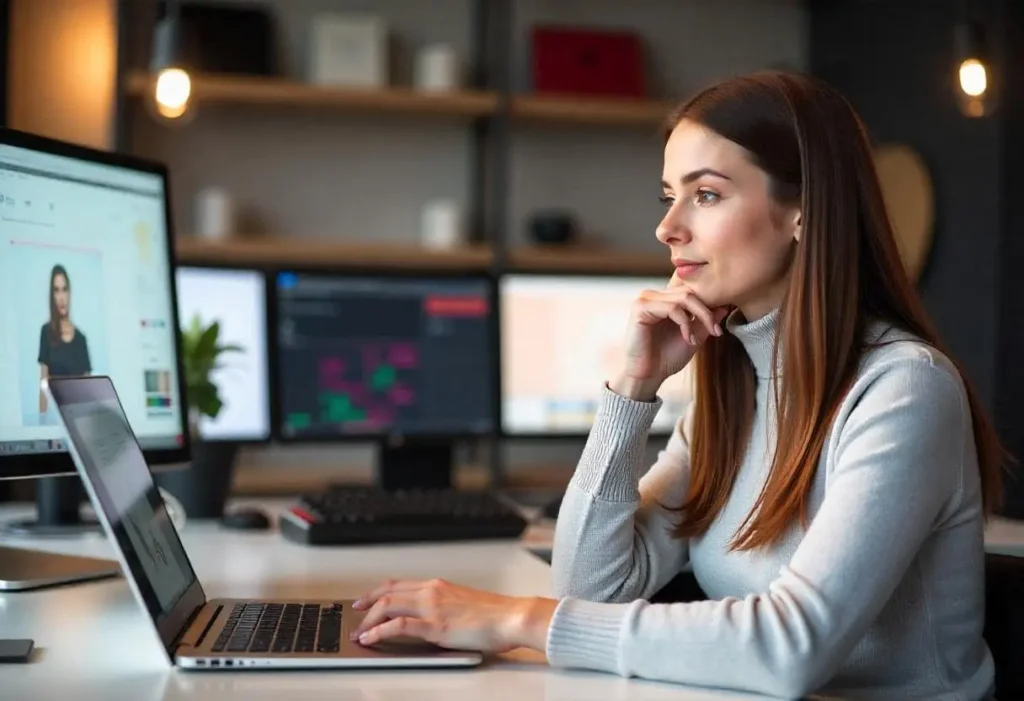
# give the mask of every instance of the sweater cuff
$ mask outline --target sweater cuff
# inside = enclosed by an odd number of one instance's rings
[[[647,435],[663,403],[660,397],[651,402],[636,401],[617,394],[604,385],[594,421],[577,470],[573,478],[574,485],[591,495],[609,501],[625,502],[636,500]]]
[[[597,603],[573,598],[565,598],[560,601],[550,622],[546,647],[546,653],[550,666],[566,668],[581,668],[608,672],[624,675],[619,652],[622,628],[625,620],[634,604]]]

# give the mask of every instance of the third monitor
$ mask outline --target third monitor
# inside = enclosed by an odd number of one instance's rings
[[[587,434],[592,426],[603,384],[623,369],[626,350],[624,344],[631,305],[644,289],[664,289],[668,278],[540,273],[521,273],[502,276],[499,286],[502,354],[501,385],[503,434],[510,436],[577,436]],[[652,426],[651,434],[668,435],[693,397],[692,375],[687,370],[666,380],[658,394],[664,402]]]

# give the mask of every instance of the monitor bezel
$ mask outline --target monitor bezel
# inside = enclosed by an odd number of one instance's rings
[[[217,444],[228,444],[240,446],[264,446],[274,442],[274,392],[270,384],[270,380],[275,370],[271,353],[273,341],[272,318],[269,308],[272,296],[271,285],[273,277],[265,266],[249,265],[242,263],[211,260],[193,261],[185,259],[179,259],[175,268],[175,285],[177,285],[176,277],[178,269],[200,269],[222,271],[252,272],[262,276],[264,285],[263,296],[264,327],[263,340],[265,351],[265,369],[267,384],[267,413],[268,429],[265,436],[260,438],[211,438],[201,437],[202,443]],[[177,300],[177,288],[175,295]]]
[[[496,276],[489,271],[478,269],[443,269],[387,268],[377,265],[333,265],[313,265],[279,266],[268,267],[268,310],[272,326],[268,327],[270,337],[271,393],[272,430],[275,441],[283,445],[306,445],[376,443],[388,445],[419,442],[430,443],[493,439],[499,435],[501,423],[500,366],[500,346]],[[437,432],[342,433],[318,436],[289,436],[284,433],[281,385],[282,366],[280,360],[278,331],[280,319],[277,296],[277,276],[282,273],[290,273],[328,278],[345,277],[376,277],[388,279],[408,279],[445,281],[472,280],[485,283],[491,306],[488,326],[493,361],[487,380],[491,390],[491,407],[492,425],[489,430],[478,432],[463,431]]]
[[[171,190],[167,167],[162,163],[125,154],[105,151],[0,126],[0,144],[103,165],[118,167],[158,176],[163,182],[164,215],[166,235],[165,242],[171,286],[171,318],[176,322],[178,317],[177,298],[174,279],[176,264],[174,245],[175,233],[171,208]],[[78,475],[70,452],[40,453],[24,455],[0,455],[0,480]],[[168,465],[191,461],[192,439],[189,429],[185,381],[182,363],[182,350],[180,333],[174,333],[174,350],[177,369],[179,401],[181,405],[181,442],[176,448],[148,449],[143,451],[149,465]]]
[[[499,326],[499,338],[504,338],[502,294],[502,283],[505,279],[517,277],[550,278],[591,278],[615,280],[645,278],[657,279],[659,275],[639,274],[632,272],[607,272],[561,269],[528,270],[510,269],[500,274],[495,281],[497,298],[497,315]],[[544,442],[585,440],[591,434],[591,426],[584,427],[577,431],[537,431],[517,432],[508,430],[504,417],[504,405],[500,413],[499,436],[502,441]],[[505,358],[503,343],[498,350],[499,358],[497,363],[499,392],[503,406],[504,392],[504,368]],[[674,433],[676,422],[672,426],[662,429],[653,428],[647,433],[648,437],[660,440],[667,439]],[[663,276],[666,285],[671,277],[670,271]],[[624,330],[627,320],[623,319]]]

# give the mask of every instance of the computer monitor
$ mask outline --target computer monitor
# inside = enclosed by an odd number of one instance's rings
[[[5,531],[27,536],[82,527],[79,508],[85,498],[57,416],[41,391],[41,379],[48,375],[109,374],[125,402],[125,409],[151,465],[184,464],[191,458],[176,320],[167,174],[161,165],[0,128],[0,342],[0,479],[43,478],[37,488],[37,520],[5,525]],[[30,572],[34,562],[21,551],[15,559],[0,553],[0,586],[28,588],[41,580]],[[17,572],[6,571],[12,562],[19,563]],[[55,568],[43,566],[51,576]]]
[[[333,273],[309,271],[277,271],[274,282],[276,372],[273,390],[276,429],[282,442],[372,440],[380,445],[377,475],[380,486],[388,490],[411,488],[443,488],[451,485],[452,443],[457,439],[493,435],[497,430],[497,329],[494,317],[494,280],[483,274],[435,274]]]
[[[217,386],[222,406],[216,418],[201,416],[198,427],[201,438],[206,442],[260,443],[271,438],[269,384],[269,369],[267,357],[267,330],[266,276],[263,271],[251,269],[192,265],[178,267],[175,272],[179,319],[182,329],[188,328],[196,317],[205,326],[217,321],[219,328],[218,343],[239,348],[221,356],[219,365],[211,374],[211,381]]]
[[[503,275],[500,281],[502,429],[505,436],[571,437],[586,435],[592,426],[603,384],[624,368],[626,331],[631,305],[644,289],[664,289],[667,279],[659,277],[639,277],[518,273]],[[664,382],[659,394],[664,403],[652,426],[651,435],[668,435],[693,396],[692,374],[686,370]]]

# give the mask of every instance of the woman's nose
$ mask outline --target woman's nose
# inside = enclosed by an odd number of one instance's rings
[[[656,227],[656,236],[659,241],[664,244],[669,244],[675,242],[686,242],[690,237],[688,231],[685,225],[671,209]]]

